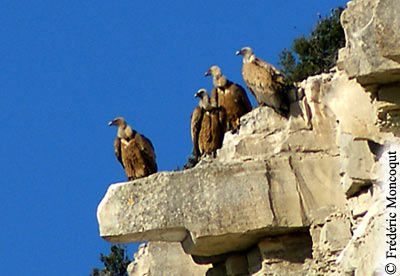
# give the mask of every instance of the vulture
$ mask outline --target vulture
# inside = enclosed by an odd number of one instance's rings
[[[286,95],[287,85],[284,74],[272,65],[256,57],[255,56],[251,48],[245,47],[235,53],[238,55],[243,55],[243,61],[242,74],[244,81],[249,89],[256,99],[259,105],[266,105],[273,108],[278,114],[285,115],[289,112],[287,93]]]
[[[221,70],[218,66],[214,65],[209,68],[205,75],[213,77],[213,83],[214,87],[211,93],[211,100],[212,104],[225,109],[226,113],[226,131],[232,130],[234,131],[238,130],[241,116],[251,111],[252,107],[248,97],[244,89],[239,85],[234,83],[229,80],[222,74]]]
[[[193,153],[197,161],[202,157],[206,155],[211,155],[215,156],[216,150],[222,146],[225,129],[224,128],[226,124],[226,115],[224,109],[211,104],[210,99],[205,89],[199,89],[194,96],[200,99],[199,104],[194,110],[191,117],[191,136],[193,144]]]
[[[132,180],[147,176],[153,173],[157,172],[157,168],[156,159],[153,146],[150,140],[130,127],[122,117],[118,117],[109,122],[109,126],[117,126],[117,136],[114,141],[114,148],[116,157],[124,169],[127,176],[128,180]]]

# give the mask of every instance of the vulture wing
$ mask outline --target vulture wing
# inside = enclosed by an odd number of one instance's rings
[[[140,156],[138,146],[137,148],[136,141],[133,139],[129,141],[129,142],[122,138],[121,143],[121,153],[122,161],[124,165],[125,172],[127,176],[128,180],[133,180],[137,178],[136,173],[136,167],[139,161]]]
[[[209,145],[210,144],[212,139],[211,132],[211,119],[210,112],[204,112],[202,117],[200,129],[198,139],[198,143],[200,155],[203,155],[204,153],[208,153]]]
[[[211,140],[210,147],[209,149],[210,153],[215,153],[217,149],[221,148],[223,143],[224,133],[225,132],[224,109],[222,108],[214,108],[212,112],[211,113]]]
[[[122,160],[128,180],[132,180],[143,177],[147,176],[157,171],[157,167],[155,159],[154,149],[149,140],[136,132],[133,138],[128,142],[125,140],[121,140],[122,147],[121,148],[121,152]]]
[[[239,121],[241,116],[251,111],[251,105],[246,93],[244,89],[239,85],[235,84],[231,82],[228,82],[222,93],[224,101],[218,105],[225,109],[226,115],[226,121],[227,125],[226,130],[234,130],[239,128]]]
[[[255,64],[259,66],[264,68],[272,77],[273,80],[282,85],[285,85],[286,81],[285,82],[285,77],[283,73],[271,64],[268,63],[258,58],[255,58]]]
[[[273,108],[278,111],[278,110],[282,109],[283,102],[282,98],[284,97],[285,89],[285,80],[283,74],[277,69],[273,66],[259,59],[256,59],[255,62],[244,63],[242,71],[243,78],[245,82],[249,89],[256,98],[259,105],[267,105]]]
[[[202,122],[203,112],[202,110],[198,105],[194,110],[191,116],[191,137],[193,145],[193,153],[196,158],[200,157],[199,140],[199,135],[201,127]]]
[[[155,155],[154,148],[151,142],[148,138],[136,132],[135,139],[140,149],[140,154],[144,164],[146,172],[144,176],[150,175],[151,174],[157,172],[156,156]]]
[[[124,165],[122,161],[121,148],[121,140],[118,136],[114,141],[114,150],[116,157],[121,164],[123,168],[124,166]]]
[[[218,92],[219,89],[215,87],[211,90],[211,100],[210,100],[212,108],[213,107],[217,107],[221,106],[219,104],[220,100],[219,98],[221,93]]]
[[[251,111],[252,107],[249,99],[243,87],[238,84],[232,83],[228,88],[229,90],[234,96],[235,101],[240,108],[239,115],[239,117]]]

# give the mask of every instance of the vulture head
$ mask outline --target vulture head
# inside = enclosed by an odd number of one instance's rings
[[[118,126],[116,127],[125,126],[126,124],[126,123],[124,119],[125,118],[119,117],[116,118],[108,123],[109,126]]]
[[[200,103],[199,106],[204,109],[207,110],[209,109],[211,105],[210,104],[210,100],[206,89],[202,88],[203,89],[199,89],[193,96],[200,99]]]
[[[202,88],[203,89],[199,89],[194,95],[195,98],[203,99],[207,94],[208,97],[206,89]]]
[[[222,75],[221,69],[218,66],[214,65],[212,66],[211,66],[205,74],[205,76],[221,77]]]
[[[126,121],[122,117],[118,117],[108,123],[109,126],[115,126],[118,128],[117,135],[120,138],[124,139],[128,141],[133,137],[133,131],[131,127],[127,125]]]
[[[254,58],[254,54],[251,48],[249,47],[243,47],[242,49],[236,52],[236,55],[242,55],[243,57],[243,62],[251,62]]]
[[[213,78],[213,83],[215,87],[223,87],[226,85],[227,81],[225,77],[224,75],[223,77],[221,70],[218,66],[214,65],[215,66],[211,66],[205,74],[205,76],[212,76]]]

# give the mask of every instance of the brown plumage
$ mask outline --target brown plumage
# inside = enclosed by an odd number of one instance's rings
[[[203,156],[211,154],[215,155],[216,150],[222,146],[225,129],[224,129],[226,118],[224,109],[212,105],[209,97],[205,89],[199,89],[194,96],[200,99],[199,105],[194,110],[191,117],[191,134],[193,145],[193,154],[197,160]]]
[[[287,114],[288,110],[288,102],[286,93],[287,85],[284,74],[272,65],[256,57],[255,56],[251,48],[245,47],[235,53],[238,55],[243,55],[243,59],[242,76],[247,86],[255,97],[259,105],[266,105],[272,107],[274,110],[283,115]]]
[[[125,170],[128,180],[132,180],[150,175],[151,174],[157,172],[157,168],[156,159],[153,146],[150,140],[134,130],[128,125],[122,117],[118,117],[109,123],[110,126],[117,126],[117,136],[114,142],[114,150],[117,158]]]
[[[198,139],[199,141],[199,134],[201,127],[203,116],[203,111],[201,107],[200,106],[196,106],[191,116],[191,135],[193,146],[193,154],[197,160],[200,155],[201,157],[199,146]]]
[[[223,75],[219,67],[214,65],[210,67],[208,71],[204,74],[207,76],[213,76],[213,81],[214,87],[211,92],[211,103],[216,106],[224,108],[226,112],[226,131],[239,129],[240,117],[252,110],[251,104],[244,89],[241,86],[230,81]]]

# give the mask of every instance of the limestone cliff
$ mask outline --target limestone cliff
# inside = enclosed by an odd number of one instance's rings
[[[195,168],[176,172],[161,172],[139,180],[111,185],[98,208],[98,218],[101,236],[109,241],[126,243],[130,242],[151,241],[136,257],[136,261],[131,267],[131,275],[271,275],[372,275],[384,269],[378,261],[382,232],[385,227],[382,221],[385,209],[380,165],[381,153],[384,145],[399,143],[400,79],[399,48],[392,49],[391,45],[399,45],[400,27],[393,28],[392,23],[399,24],[398,18],[392,21],[387,18],[399,9],[395,0],[357,0],[349,2],[342,18],[347,40],[346,47],[341,50],[338,66],[329,73],[311,77],[299,84],[297,90],[290,95],[292,101],[290,118],[285,119],[267,107],[259,107],[241,118],[241,128],[237,134],[227,133],[216,158],[203,159]]]

